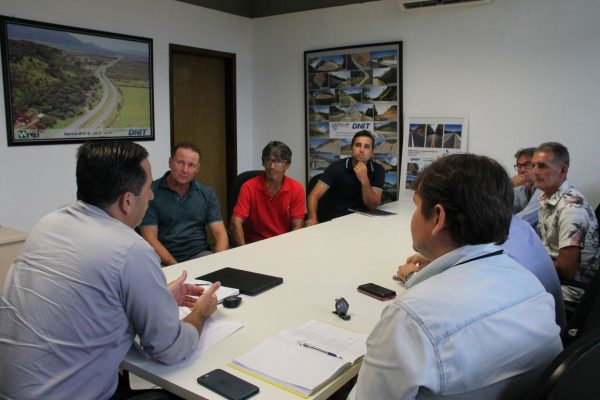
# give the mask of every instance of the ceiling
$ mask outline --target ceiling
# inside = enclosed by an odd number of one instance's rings
[[[182,2],[241,16],[252,18],[262,17],[297,12],[344,5],[369,2],[379,0],[175,0]]]

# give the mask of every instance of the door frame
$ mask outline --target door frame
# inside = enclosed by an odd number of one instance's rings
[[[225,111],[226,115],[225,120],[226,125],[225,129],[226,133],[226,174],[227,198],[227,215],[231,215],[234,205],[229,192],[237,175],[237,143],[236,90],[236,54],[230,53],[169,43],[169,88],[170,110],[170,152],[174,146],[174,125],[173,72],[173,59],[174,53],[180,53],[214,58],[218,58],[224,61],[225,67]]]

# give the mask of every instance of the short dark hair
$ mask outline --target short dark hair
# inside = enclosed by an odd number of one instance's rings
[[[278,160],[282,160],[288,162],[286,163],[291,163],[292,155],[292,151],[287,145],[282,142],[278,141],[270,141],[264,148],[262,152],[262,163],[268,158],[272,156]]]
[[[370,138],[372,143],[371,144],[373,148],[375,144],[375,140],[374,137],[369,131],[365,130],[361,130],[354,135],[351,142],[351,146],[353,146],[355,141],[358,137],[366,137]]]
[[[171,157],[172,157],[176,154],[177,150],[181,148],[186,149],[192,150],[192,151],[197,153],[199,157],[199,161],[201,157],[201,152],[200,148],[196,145],[190,142],[180,142],[174,146],[171,152]]]
[[[530,158],[532,158],[534,153],[536,149],[535,147],[526,147],[528,148],[523,148],[518,150],[514,155],[515,159],[517,159],[522,156],[526,156]]]
[[[546,142],[539,145],[535,150],[535,152],[553,152],[553,161],[555,165],[559,165],[564,164],[568,166],[570,165],[570,158],[568,150],[565,146],[560,143],[556,142]]]
[[[413,183],[413,188],[421,198],[423,215],[429,218],[435,205],[439,204],[444,207],[447,219],[447,227],[454,242],[459,246],[489,243],[501,244],[506,240],[511,222],[513,205],[513,188],[509,177],[503,167],[496,161],[488,157],[470,154],[454,154],[440,158],[425,168]]]
[[[118,197],[127,191],[139,196],[147,177],[141,163],[149,155],[145,148],[132,141],[88,141],[79,147],[77,153],[76,179],[77,183],[77,199],[104,209],[117,201]]]

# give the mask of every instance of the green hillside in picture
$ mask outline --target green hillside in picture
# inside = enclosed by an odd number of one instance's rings
[[[32,114],[44,113],[45,117],[38,123],[38,127],[43,128],[52,126],[58,120],[67,119],[82,113],[89,93],[98,85],[98,81],[91,71],[85,67],[84,63],[76,58],[67,56],[61,51],[48,46],[21,40],[10,40],[10,53],[9,62],[11,73],[11,102],[13,113],[17,116],[27,113]]]

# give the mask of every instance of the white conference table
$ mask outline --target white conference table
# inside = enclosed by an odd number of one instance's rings
[[[410,216],[414,207],[412,202],[398,201],[381,207],[387,210],[397,212],[397,215],[375,217],[353,214],[324,223],[230,250],[162,269],[170,282],[186,270],[189,279],[225,267],[233,267],[283,277],[283,284],[252,297],[243,295],[242,305],[235,309],[227,309],[220,305],[214,314],[224,319],[243,323],[244,327],[216,345],[200,356],[178,365],[169,366],[144,359],[134,351],[130,352],[122,364],[123,368],[186,399],[222,399],[222,397],[199,385],[196,378],[218,367],[258,386],[261,392],[252,399],[299,399],[298,396],[228,366],[233,359],[249,351],[265,339],[276,335],[281,331],[299,326],[312,319],[318,320],[358,332],[368,334],[378,321],[382,310],[389,302],[383,302],[357,292],[357,285],[372,282],[401,293],[404,289],[400,283],[392,279],[399,265],[413,252],[410,231]],[[358,373],[360,366],[360,362],[310,397],[310,399],[326,399]],[[351,319],[345,322],[333,314],[335,299],[343,296],[349,303]]]

